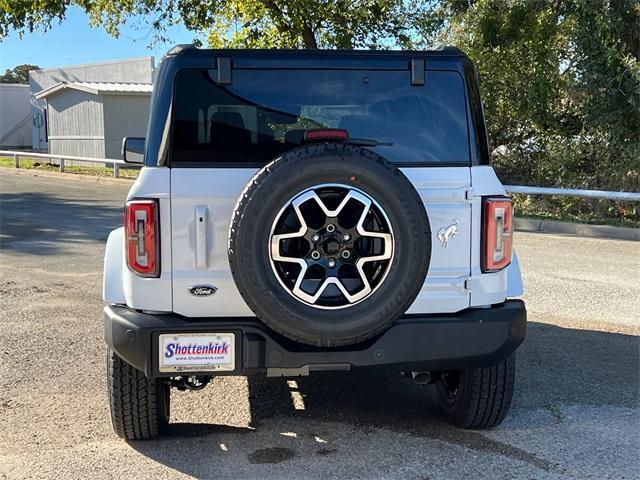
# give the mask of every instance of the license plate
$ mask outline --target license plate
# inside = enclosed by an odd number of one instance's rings
[[[181,373],[213,371],[233,371],[235,367],[235,335],[231,333],[191,333],[187,334],[160,334],[159,339],[159,371]]]

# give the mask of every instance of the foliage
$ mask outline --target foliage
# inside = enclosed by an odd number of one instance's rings
[[[86,12],[93,26],[103,26],[111,35],[118,36],[120,26],[131,20],[146,22],[155,34],[154,40],[168,40],[162,36],[167,26],[180,22],[196,33],[205,32],[212,47],[240,46],[248,48],[324,48],[379,48],[385,46],[408,46],[417,18],[428,11],[431,2],[412,0],[59,0],[26,1],[22,0],[0,0],[0,39],[13,29],[21,33],[38,29],[48,30],[56,21],[63,21],[70,6],[80,7]]]
[[[208,38],[210,45],[214,47],[279,48],[382,48],[392,46],[407,46],[416,15],[425,10],[424,2],[404,2],[400,0],[292,0],[288,1],[266,0],[229,0],[218,4],[217,17],[219,21],[210,32]]]
[[[29,78],[28,71],[38,69],[39,67],[35,65],[23,64],[17,66],[12,69],[7,69],[4,74],[0,75],[0,83],[8,83],[29,84]]]
[[[543,1],[483,0],[474,3],[457,1],[448,3],[448,27],[440,32],[442,37],[461,46],[477,64],[495,167],[504,182],[509,183],[594,189],[640,191],[640,28],[640,5],[634,0],[593,1],[587,0]],[[640,209],[635,205],[613,205],[570,198],[536,201],[538,205],[551,203],[569,213],[581,214],[590,209],[615,218],[640,221]]]

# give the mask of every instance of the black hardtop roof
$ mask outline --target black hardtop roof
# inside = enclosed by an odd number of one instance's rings
[[[460,49],[453,47],[422,51],[382,50],[328,50],[260,49],[200,49],[192,45],[178,45],[169,51],[160,63],[156,76],[150,118],[145,157],[145,164],[151,166],[165,165],[169,162],[166,137],[167,127],[170,123],[174,89],[178,87],[179,72],[190,70],[208,70],[209,76],[219,85],[232,85],[235,80],[261,74],[260,70],[283,70],[286,76],[286,70],[371,70],[405,71],[409,73],[411,85],[429,85],[429,75],[438,71],[456,71],[463,79],[464,87],[469,92],[466,96],[468,103],[472,165],[488,164],[489,157],[483,115],[473,63]]]
[[[237,57],[293,57],[318,57],[326,59],[338,59],[357,58],[361,60],[365,58],[377,59],[404,57],[408,58],[415,57],[423,58],[436,57],[451,57],[468,58],[458,47],[446,46],[433,50],[416,51],[410,50],[370,50],[302,49],[202,49],[189,44],[175,46],[167,52],[166,56],[197,57],[205,57],[209,58],[226,56]]]

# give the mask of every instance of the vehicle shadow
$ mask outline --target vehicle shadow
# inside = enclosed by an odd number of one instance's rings
[[[87,241],[105,241],[110,231],[122,225],[122,205],[105,205],[105,199],[87,199],[88,195],[83,195],[83,200],[72,200],[41,192],[0,193],[0,248],[32,255],[41,255],[64,254],[65,250]],[[87,184],[87,189],[92,188]]]
[[[328,432],[343,429],[348,432],[342,443],[351,443],[349,439],[367,437],[369,442],[376,442],[376,428],[448,443],[482,453],[486,452],[521,461],[550,472],[557,467],[531,453],[490,438],[482,433],[462,430],[449,426],[435,407],[429,387],[417,386],[394,370],[361,369],[349,373],[329,372],[291,379],[254,376],[247,379],[251,421],[242,428],[171,424],[168,438],[150,442],[130,442],[135,450],[178,471],[197,477],[211,477],[213,472],[242,471],[245,466],[259,478],[262,464],[276,464],[313,454],[316,462],[325,460],[328,468],[341,460],[340,450],[354,447],[332,443],[329,448],[320,444],[310,453],[308,441],[323,424]],[[530,323],[527,339],[518,354],[518,371],[512,412],[541,409],[549,411],[549,421],[545,428],[554,429],[553,408],[569,405],[609,405],[636,408],[640,386],[638,336],[566,328],[540,323]],[[228,443],[236,445],[234,455],[222,448]],[[379,455],[389,454],[386,443],[380,443]],[[308,476],[302,462],[298,474]],[[508,420],[501,428],[510,428]],[[228,403],[241,400],[228,398]],[[420,458],[406,460],[421,462]],[[210,461],[202,461],[204,454]],[[218,410],[221,405],[210,405]]]

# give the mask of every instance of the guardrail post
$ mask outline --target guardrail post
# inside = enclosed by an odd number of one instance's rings
[[[15,168],[20,168],[20,163],[19,156],[18,154],[14,154],[14,160]]]
[[[119,164],[118,164],[114,162],[113,165],[113,174],[114,178],[119,178]]]
[[[62,158],[60,158],[59,161],[59,170],[60,172],[64,172],[65,166],[65,160]]]

